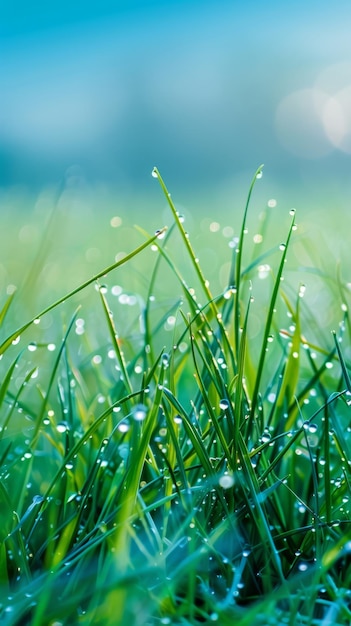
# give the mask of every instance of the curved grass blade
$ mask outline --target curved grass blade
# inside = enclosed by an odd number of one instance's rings
[[[11,334],[0,346],[0,356],[4,353],[12,343],[15,340],[28,328],[34,323],[34,320],[39,319],[47,313],[51,311],[70,298],[109,273],[127,262],[146,248],[150,246],[166,229],[165,227],[159,231],[152,237],[130,253],[121,259],[109,266],[105,268],[97,274],[92,277],[47,307],[39,313],[33,318]]]

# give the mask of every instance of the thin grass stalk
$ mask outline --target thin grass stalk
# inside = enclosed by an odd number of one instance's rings
[[[256,408],[264,367],[266,356],[266,349],[270,332],[275,309],[276,302],[278,295],[286,257],[288,248],[293,230],[295,225],[295,216],[294,214],[290,227],[279,266],[277,276],[275,281],[264,330],[261,350],[257,368],[257,371],[254,388],[252,394],[252,401],[250,415],[250,420],[254,420]]]
[[[263,544],[267,543],[269,550],[267,554],[267,560],[272,559],[277,574],[281,585],[284,585],[285,581],[280,558],[275,545],[267,519],[267,514],[261,501],[259,485],[254,471],[252,467],[248,451],[245,442],[239,433],[239,448],[240,460],[245,480],[247,486],[254,505],[254,509],[255,513],[253,515],[254,521]]]
[[[153,176],[157,178],[171,210],[173,218],[176,224],[186,248],[192,263],[192,265],[198,278],[207,301],[213,301],[213,297],[209,288],[209,286],[203,274],[189,239],[185,231],[182,223],[166,186],[157,168],[155,167],[152,172]],[[213,311],[215,316],[217,316],[218,311],[213,303]]]
[[[197,258],[191,245],[190,240],[184,228],[177,211],[166,186],[156,166],[153,170],[152,175],[157,178],[163,191],[173,216],[173,218],[176,224],[186,248],[192,264],[208,304],[215,319],[217,319],[219,330],[222,336],[226,339],[226,332],[223,323],[221,314],[218,310],[215,299],[213,297],[208,282],[205,278]]]
[[[234,335],[235,339],[234,352],[237,358],[239,354],[239,343],[240,321],[241,313],[240,309],[241,303],[241,289],[242,267],[242,260],[244,239],[246,231],[247,216],[252,194],[257,179],[262,176],[263,165],[260,165],[256,171],[250,185],[243,216],[239,240],[235,258],[235,280],[234,287],[236,291],[235,297],[234,314]]]
[[[123,383],[127,394],[131,394],[133,391],[132,385],[129,377],[123,353],[120,347],[119,343],[118,334],[105,296],[98,282],[99,289],[99,293],[103,308],[111,340],[112,345],[114,349],[116,355],[117,361],[121,371],[123,379]]]
[[[196,346],[198,353],[201,358],[205,368],[211,377],[211,370],[207,364],[196,341],[192,337],[191,344],[192,346],[193,360],[195,367],[196,379],[203,401],[209,415],[214,428],[219,439],[223,450],[224,456],[230,464],[233,471],[236,466],[231,454],[229,446],[224,434],[223,429],[219,423],[217,416],[208,397],[208,387],[204,382],[198,365],[195,353],[195,346]],[[228,399],[228,410],[231,402]],[[223,397],[223,393],[221,393],[219,397]],[[229,415],[233,418],[230,410]],[[212,375],[212,380],[214,383],[213,373]]]
[[[247,348],[247,329],[249,317],[251,298],[250,296],[248,303],[239,343],[238,356],[237,363],[238,361],[238,369],[234,405],[234,421],[233,444],[233,464],[235,468],[239,460],[239,439],[240,429],[242,426],[241,418],[245,416],[245,407],[242,406],[244,393],[243,384],[245,373],[245,364]]]

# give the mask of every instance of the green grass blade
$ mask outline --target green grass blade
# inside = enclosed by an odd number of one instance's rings
[[[26,330],[33,324],[35,320],[40,318],[90,285],[94,283],[111,272],[115,269],[121,266],[130,260],[152,244],[166,229],[164,228],[147,241],[121,259],[109,266],[105,268],[101,271],[50,305],[43,310],[37,315],[14,332],[0,345],[0,355],[2,355],[15,340]]]
[[[234,321],[235,343],[234,350],[237,356],[239,352],[239,343],[240,321],[241,313],[240,309],[241,303],[241,297],[242,257],[243,253],[244,239],[246,232],[246,227],[248,211],[254,187],[257,180],[262,174],[263,164],[256,171],[252,180],[250,186],[244,211],[238,245],[235,255],[235,279],[234,286],[236,291],[234,313]]]
[[[275,281],[267,315],[265,322],[262,344],[257,370],[255,384],[252,393],[252,402],[250,414],[251,415],[250,420],[254,419],[258,397],[267,353],[266,350],[269,336],[271,332],[271,328],[277,299],[279,293],[281,280],[285,263],[288,248],[295,223],[295,215],[292,220],[286,241],[284,245],[280,263]]]

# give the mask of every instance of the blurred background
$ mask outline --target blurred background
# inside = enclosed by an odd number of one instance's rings
[[[349,0],[316,0],[288,2],[249,0],[164,0],[34,1],[2,4],[0,11],[0,204],[3,241],[0,263],[1,287],[28,281],[27,264],[33,263],[32,280],[44,277],[45,287],[81,280],[141,240],[130,227],[136,222],[151,232],[170,220],[159,185],[149,174],[156,164],[195,236],[217,219],[218,229],[227,240],[238,230],[250,181],[258,165],[265,163],[264,175],[255,191],[253,211],[270,207],[273,228],[286,230],[289,208],[296,207],[301,236],[317,240],[333,264],[348,251],[349,215],[351,192],[351,5]],[[305,264],[311,260],[299,242],[296,255]],[[212,243],[202,245],[213,268]]]
[[[130,193],[148,187],[150,170],[156,164],[172,186],[192,191],[224,186],[253,172],[261,162],[265,163],[269,177],[283,187],[315,189],[322,185],[333,189],[348,186],[351,146],[351,6],[348,0],[332,3],[322,0],[286,2],[250,0],[245,1],[181,0],[156,1],[118,0],[37,2],[2,3],[0,26],[1,45],[0,182],[2,188],[17,186],[38,189],[62,179],[68,168],[77,167],[89,183],[113,185]]]

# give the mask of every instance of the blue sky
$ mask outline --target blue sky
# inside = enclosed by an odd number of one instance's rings
[[[59,179],[69,166],[79,165],[90,180],[130,186],[143,183],[155,163],[168,179],[195,187],[207,184],[211,176],[224,184],[232,175],[253,170],[263,161],[273,177],[287,179],[290,184],[308,184],[327,173],[343,182],[349,171],[351,126],[351,46],[349,32],[351,6],[349,2],[282,2],[236,1],[117,2],[102,0],[98,2],[21,2],[0,4],[0,186],[22,184],[39,187]]]

